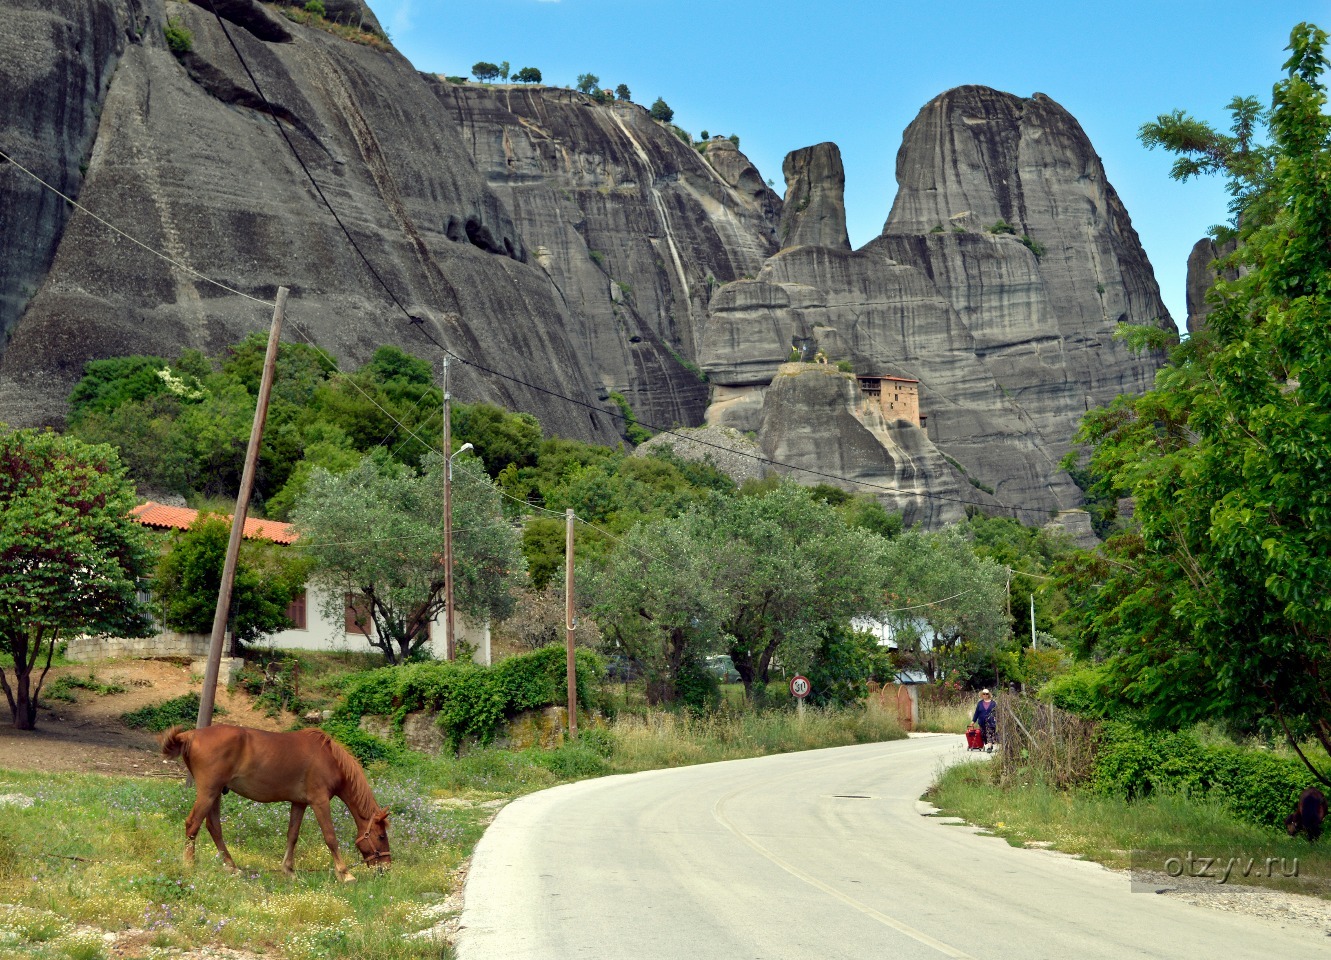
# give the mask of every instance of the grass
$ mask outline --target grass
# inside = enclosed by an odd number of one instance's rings
[[[206,832],[199,834],[199,866],[187,871],[182,864],[183,822],[194,797],[181,780],[0,772],[0,793],[32,797],[32,807],[0,806],[0,926],[0,958],[101,958],[107,955],[101,931],[135,929],[155,951],[180,950],[212,944],[293,960],[345,957],[385,960],[450,957],[448,947],[413,936],[443,918],[436,911],[454,883],[453,872],[470,854],[492,811],[481,805],[585,777],[903,737],[894,715],[873,707],[836,711],[744,713],[728,707],[712,717],[625,714],[619,722],[586,730],[579,741],[543,751],[476,750],[461,757],[408,754],[398,763],[374,765],[368,770],[378,801],[391,810],[392,870],[379,876],[357,867],[358,883],[343,884],[333,875],[322,839],[308,817],[296,855],[297,878],[280,874],[288,805],[258,804],[230,795],[223,798],[223,833],[242,874],[223,873]],[[351,816],[335,801],[334,817],[344,856],[356,864]]]
[[[121,721],[129,727],[161,733],[174,725],[192,727],[198,719],[200,704],[200,695],[195,691],[160,703],[148,705],[134,711],[130,711],[121,715]],[[215,716],[225,715],[226,711],[216,704],[213,711]]]
[[[1162,792],[1134,802],[1081,789],[1061,791],[1033,778],[1005,790],[995,783],[996,764],[966,763],[947,769],[929,793],[929,799],[945,813],[986,828],[1014,845],[1041,844],[1119,869],[1141,867],[1162,872],[1164,861],[1171,856],[1255,857],[1260,863],[1266,856],[1299,860],[1301,881],[1263,884],[1331,898],[1331,848],[1324,843],[1313,846],[1301,838],[1289,838],[1285,832],[1239,821],[1218,804],[1203,799]]]
[[[923,732],[946,733],[964,733],[972,718],[975,704],[971,701],[958,699],[944,700],[929,700],[922,697],[919,703],[917,730]]]
[[[76,690],[85,690],[97,695],[111,695],[125,692],[126,687],[118,683],[98,681],[91,671],[86,678],[70,674],[60,676],[44,687],[42,697],[71,703],[77,701]]]

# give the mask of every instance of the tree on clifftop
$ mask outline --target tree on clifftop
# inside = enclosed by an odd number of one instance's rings
[[[669,123],[673,121],[674,112],[662,98],[658,97],[651,106],[649,111],[652,118],[664,123]]]
[[[146,574],[150,553],[145,530],[128,516],[136,501],[112,448],[102,445],[93,446],[52,433],[27,430],[9,432],[0,424],[0,651],[12,657],[15,683],[11,686],[5,670],[0,667],[0,681],[17,729],[34,729],[38,697],[59,638],[79,633],[144,636],[150,623],[136,598],[136,581]],[[44,656],[44,663],[34,685],[31,676]]]
[[[495,80],[500,75],[501,69],[499,65],[489,62],[481,61],[474,64],[470,71],[479,81],[488,82]]]
[[[513,80],[519,83],[540,83],[542,80],[542,75],[539,69],[532,67],[523,67],[513,75]]]
[[[1176,724],[1211,716],[1285,735],[1295,746],[1313,737],[1331,757],[1331,487],[1331,245],[1331,118],[1326,111],[1326,32],[1302,23],[1292,31],[1286,78],[1275,85],[1269,119],[1270,147],[1252,147],[1252,127],[1264,118],[1246,98],[1231,101],[1235,134],[1226,137],[1181,114],[1166,115],[1142,130],[1144,140],[1184,154],[1175,176],[1221,171],[1234,198],[1236,252],[1221,263],[1205,327],[1175,349],[1152,391],[1089,414],[1079,438],[1095,447],[1090,463],[1100,492],[1135,498],[1135,526],[1084,559],[1070,581],[1083,651],[1104,658],[1123,697],[1161,721]]]

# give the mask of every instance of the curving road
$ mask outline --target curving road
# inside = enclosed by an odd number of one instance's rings
[[[656,960],[743,960],[747,958],[965,958],[1043,960],[1110,958],[1331,957],[1331,940],[1318,931],[1248,916],[1194,907],[1148,893],[1132,893],[1126,878],[1097,865],[1022,849],[919,815],[915,802],[943,765],[965,757],[961,737],[939,736],[650,772],[570,784],[519,799],[502,810],[477,847],[468,881],[457,949],[460,960],[563,960],[569,958]]]

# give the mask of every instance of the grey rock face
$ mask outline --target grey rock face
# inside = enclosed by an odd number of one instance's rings
[[[839,150],[835,143],[824,143],[790,152],[783,162],[786,191],[779,236],[783,248],[804,245],[809,245],[849,251],[851,249],[847,231],[844,198],[845,176]]]
[[[256,0],[208,0],[209,5],[208,9],[224,19],[244,28],[259,40],[271,42],[291,42],[292,36],[284,20],[272,14]]]
[[[899,421],[888,423],[877,406],[865,400],[853,374],[842,373],[830,365],[793,363],[781,366],[765,393],[759,434],[764,452],[783,467],[777,468],[805,485],[824,481],[856,493],[874,493],[902,512],[907,525],[919,522],[933,527],[964,519],[966,503],[991,504],[993,500],[968,486],[918,427]]]
[[[780,203],[730,141],[711,141],[704,157],[641,107],[627,102],[599,103],[576,91],[546,87],[457,85],[427,77],[460,127],[478,168],[512,212],[538,262],[575,313],[576,334],[605,389],[622,392],[642,421],[662,425],[700,423],[708,393],[695,368],[701,323],[715,287],[756,271],[775,248],[773,211]]]
[[[1028,522],[1048,516],[1046,511],[1076,505],[1081,495],[1041,443],[1038,433],[1020,405],[1006,394],[977,356],[974,335],[921,269],[888,258],[881,239],[856,252],[806,246],[781,251],[769,260],[755,281],[742,281],[719,290],[704,342],[703,365],[715,387],[707,422],[758,432],[764,448],[769,449],[764,414],[767,392],[790,355],[792,340],[809,339],[833,361],[848,359],[859,376],[898,376],[920,381],[920,405],[927,418],[915,441],[937,447],[936,456],[949,458],[958,474],[970,481],[962,500],[1022,507],[1021,518]],[[805,413],[810,430],[825,429],[829,437],[818,446],[860,443],[836,432],[837,424],[822,421],[817,410]],[[896,497],[865,487],[894,509],[923,510],[912,487],[908,496]],[[931,507],[930,523],[946,515]]]
[[[18,163],[67,196],[78,199],[94,138],[101,102],[126,42],[126,33],[150,30],[153,25],[140,4],[108,0],[18,0],[7,5],[0,25],[0,125],[5,150]],[[71,211],[64,201],[10,164],[0,162],[0,357],[17,322],[46,274]]]
[[[1230,255],[1237,249],[1237,241],[1231,240],[1219,245],[1209,236],[1198,241],[1191,250],[1187,264],[1186,285],[1187,329],[1190,333],[1199,331],[1205,324],[1205,318],[1214,309],[1205,297],[1218,278],[1214,261]],[[1239,271],[1228,269],[1223,272],[1227,280],[1237,279]]]
[[[292,24],[292,43],[263,42],[247,29],[229,28],[272,106],[263,105],[214,18],[197,5],[145,3],[68,4],[67,26],[47,26],[52,40],[22,73],[0,75],[1,133],[34,128],[74,170],[95,127],[95,138],[79,200],[144,243],[242,293],[267,300],[281,284],[291,289],[286,328],[293,339],[310,338],[350,365],[366,360],[380,344],[394,343],[439,363],[442,358],[375,279],[312,189],[275,125],[280,119],[297,152],[397,301],[447,347],[480,366],[454,365],[453,396],[536,412],[552,432],[608,442],[617,435],[613,420],[597,406],[596,380],[582,350],[574,348],[571,310],[528,251],[503,203],[484,183],[437,97],[402,57]],[[270,308],[211,284],[131,243],[80,212],[67,217],[5,169],[0,171],[0,198],[24,212],[43,210],[54,253],[48,270],[35,261],[8,281],[11,337],[0,358],[0,419],[18,425],[61,422],[69,390],[88,359],[132,353],[174,354],[188,346],[213,352],[268,324]],[[176,16],[193,32],[193,54],[179,61],[165,49],[160,26]],[[0,264],[31,243],[6,216],[0,223]],[[52,62],[62,88],[46,109],[15,103],[50,80]],[[14,325],[14,291],[23,285],[40,286]],[[537,387],[590,402],[592,410],[552,398]],[[120,42],[124,43],[113,78],[106,82]],[[5,63],[17,40],[5,34]],[[60,46],[83,54],[49,57]]]
[[[883,232],[887,252],[895,259],[920,265],[977,338],[977,355],[1038,427],[1044,444],[1057,455],[1065,450],[1079,418],[1089,407],[1107,404],[1116,394],[1147,390],[1163,356],[1137,357],[1113,335],[1120,323],[1147,324],[1173,330],[1149,263],[1123,207],[1088,139],[1072,115],[1042,93],[1025,99],[983,87],[965,85],[931,100],[907,129],[896,167],[900,188]]]

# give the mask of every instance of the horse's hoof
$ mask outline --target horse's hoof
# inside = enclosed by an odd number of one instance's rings
[[[340,878],[344,883],[350,883],[356,881],[356,877],[348,872],[348,873],[341,875]]]

